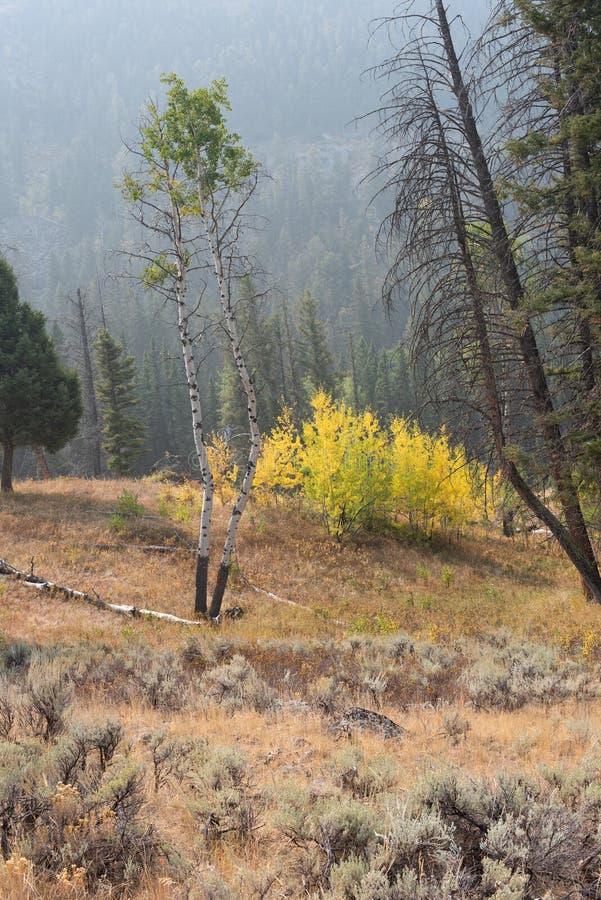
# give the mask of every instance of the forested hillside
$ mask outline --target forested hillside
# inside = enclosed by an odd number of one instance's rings
[[[127,161],[126,145],[135,145],[140,111],[150,96],[161,96],[160,74],[174,70],[194,87],[225,76],[232,104],[231,123],[273,179],[263,185],[253,210],[262,222],[252,247],[266,275],[261,286],[269,289],[257,311],[257,325],[275,363],[275,346],[286,329],[302,375],[302,296],[309,290],[316,301],[314,316],[332,355],[332,374],[339,393],[358,396],[364,405],[376,405],[377,383],[379,412],[397,414],[415,406],[404,352],[399,348],[408,313],[402,302],[389,324],[379,302],[384,263],[376,261],[373,242],[385,207],[370,203],[374,185],[360,184],[376,163],[377,149],[367,123],[354,121],[378,105],[380,87],[364,71],[380,62],[387,39],[385,30],[373,30],[374,20],[391,12],[382,0],[296,4],[291,2],[165,3],[30,2],[0,4],[0,95],[4,136],[0,150],[0,245],[18,274],[22,297],[47,314],[64,359],[84,372],[80,311],[72,302],[81,288],[90,343],[103,323],[135,358],[141,387],[140,410],[147,436],[141,471],[167,450],[185,456],[191,447],[187,426],[183,375],[165,312],[134,283],[120,278],[128,264],[118,253],[133,235],[115,185]],[[231,410],[237,403],[217,349],[205,362],[205,376],[210,382],[208,413],[214,428],[232,427]],[[266,429],[286,392],[269,372],[262,374]],[[91,472],[85,440],[56,462],[63,471]],[[170,407],[171,428],[157,426],[166,414],[161,405]]]

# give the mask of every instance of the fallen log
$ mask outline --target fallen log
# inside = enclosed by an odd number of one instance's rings
[[[131,617],[146,617],[155,618],[179,624],[195,626],[206,624],[205,619],[193,620],[186,619],[167,613],[128,605],[118,604],[102,599],[98,595],[80,591],[51,582],[46,579],[33,574],[33,560],[32,570],[28,573],[12,566],[5,560],[0,558],[0,576],[6,576],[13,577],[29,585],[53,593],[60,593],[68,599],[79,599],[100,609],[108,610]],[[298,608],[308,612],[315,612],[312,608],[258,587],[244,578],[244,581],[248,588],[276,602]],[[240,607],[234,607],[232,611],[224,610],[224,618],[240,618]],[[338,619],[331,619],[332,623],[346,627],[347,623]],[[122,545],[126,547],[136,545]],[[112,545],[103,545],[109,548]]]
[[[303,604],[280,596],[270,591],[268,591],[257,586],[252,583],[242,575],[242,579],[248,588],[276,602],[288,605],[305,611],[314,613],[316,611],[311,607]],[[348,623],[341,620],[332,618],[330,621],[338,625],[346,627]]]
[[[76,599],[81,600],[97,608],[107,610],[130,617],[138,617],[154,618],[172,623],[190,626],[197,626],[205,624],[205,620],[190,620],[167,613],[143,608],[132,605],[112,603],[99,597],[98,595],[80,591],[54,583],[33,574],[33,572],[27,573],[9,564],[6,560],[0,559],[0,575],[11,577],[21,581],[29,586],[45,591],[51,594],[59,594],[68,599]]]
[[[103,550],[116,550],[131,549],[149,553],[174,553],[180,551],[188,553],[193,553],[197,552],[195,549],[186,547],[159,545],[148,545],[125,543],[98,543],[94,545],[96,549]]]

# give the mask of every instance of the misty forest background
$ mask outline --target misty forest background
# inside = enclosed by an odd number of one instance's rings
[[[385,196],[370,204],[377,185],[363,180],[376,164],[379,149],[364,115],[377,107],[383,86],[364,72],[385,58],[389,38],[369,25],[392,11],[384,0],[254,2],[231,0],[227,3],[147,0],[125,4],[107,0],[76,5],[62,0],[0,1],[0,107],[3,111],[3,139],[0,145],[0,247],[17,274],[22,298],[44,312],[62,359],[85,376],[78,288],[90,343],[104,325],[135,359],[140,402],[135,413],[144,424],[144,450],[133,471],[147,472],[168,454],[186,468],[192,447],[187,391],[170,311],[127,276],[130,263],[119,252],[140,238],[115,186],[131,159],[126,146],[136,144],[140,111],[149,97],[161,97],[160,74],[175,70],[193,89],[225,75],[232,105],[230,124],[268,173],[253,206],[258,225],[251,248],[265,274],[248,290],[266,292],[245,323],[247,347],[258,384],[262,431],[269,430],[284,400],[301,414],[311,391],[320,386],[355,406],[372,408],[382,416],[416,413],[431,423],[421,406],[403,342],[409,313],[402,301],[388,321],[379,298],[387,261],[375,257],[376,231],[387,211]],[[245,428],[236,375],[216,333],[201,366],[209,430],[223,431],[234,440]],[[50,462],[54,473],[93,475],[93,425],[88,408],[77,437]],[[18,452],[14,474],[22,476],[35,472],[35,454],[27,448]],[[478,28],[473,11],[465,24]]]

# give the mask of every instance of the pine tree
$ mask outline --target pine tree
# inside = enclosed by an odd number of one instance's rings
[[[300,338],[300,354],[303,373],[309,389],[309,393],[314,393],[320,389],[332,394],[335,388],[334,364],[332,355],[329,348],[323,324],[320,320],[318,314],[318,301],[308,290],[299,300],[297,321]]]
[[[522,209],[527,212],[534,259],[530,304],[539,310],[551,310],[562,352],[555,365],[555,377],[559,377],[571,408],[563,417],[579,424],[573,430],[573,454],[581,456],[584,467],[590,464],[590,477],[601,489],[601,245],[598,234],[601,221],[601,72],[598,64],[601,53],[601,8],[591,0],[520,0],[513,11],[524,37],[524,47],[531,52],[510,54],[510,68],[517,67],[516,80],[523,79],[524,67],[530,67],[530,91],[523,98],[514,131],[522,135],[508,144],[515,167],[509,182]]]
[[[101,329],[95,343],[96,359],[98,370],[98,378],[97,391],[104,422],[103,432],[104,436],[103,447],[108,457],[107,463],[109,470],[120,476],[127,474],[141,454],[143,447],[143,427],[139,419],[132,415],[132,411],[138,404],[135,363],[133,357],[125,355],[124,346],[116,342],[106,329]]]
[[[52,341],[46,332],[44,315],[19,300],[17,285],[13,271],[6,261],[0,256],[0,442],[3,448],[2,491],[12,491],[12,469],[14,449],[20,446],[43,447],[52,452],[59,450],[75,435],[82,412],[82,405],[79,381],[76,374],[62,368]]]

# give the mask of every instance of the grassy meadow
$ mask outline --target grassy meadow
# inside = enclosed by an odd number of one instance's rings
[[[374,900],[393,898],[517,898],[601,897],[601,689],[601,608],[583,601],[577,579],[551,542],[539,534],[507,540],[496,528],[423,541],[389,535],[332,540],[305,506],[251,504],[241,526],[237,556],[224,609],[239,607],[243,613],[218,625],[187,626],[113,613],[0,576],[0,897],[260,898],[323,897]],[[168,488],[152,481],[55,479],[48,482],[17,482],[15,495],[0,498],[0,557],[21,570],[107,600],[192,617],[196,515],[169,505]],[[217,506],[217,535],[224,534],[227,508]],[[391,738],[382,726],[389,718],[400,728]]]

